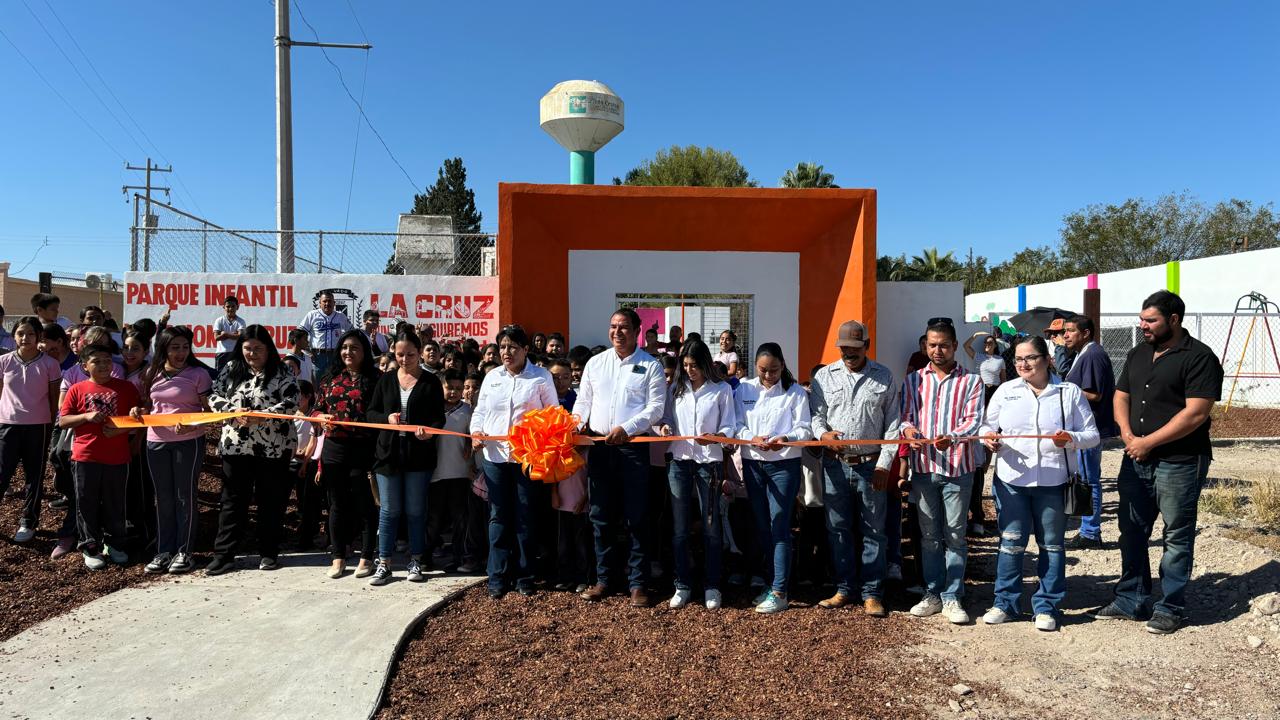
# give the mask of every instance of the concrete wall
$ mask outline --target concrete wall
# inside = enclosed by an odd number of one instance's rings
[[[807,369],[796,366],[798,341],[799,253],[721,252],[683,252],[570,250],[568,254],[569,336],[573,344],[607,344],[608,316],[616,306],[616,294],[677,293],[722,294],[754,294],[754,342],[773,341],[779,343],[797,375],[807,374]]]
[[[1238,298],[1251,292],[1259,292],[1274,300],[1280,300],[1280,247],[1180,262],[1180,292],[1189,312],[1232,312]],[[1166,287],[1166,266],[1158,265],[1098,275],[1103,313],[1138,313],[1143,299],[1153,292]],[[1087,278],[1082,276],[1060,281],[1027,286],[1026,307],[1049,306],[1080,311]],[[965,300],[965,318],[976,321],[995,312],[1003,317],[1018,312],[1017,287],[969,295]]]
[[[877,282],[877,328],[871,352],[876,360],[892,370],[897,378],[901,379],[908,359],[918,346],[918,338],[924,331],[928,320],[935,317],[951,317],[955,323],[959,340],[962,344],[973,332],[986,328],[986,323],[968,323],[957,314],[963,303],[963,284],[959,282]],[[958,350],[957,359],[968,368],[973,369],[973,365],[964,350]]]
[[[105,291],[90,290],[81,286],[60,285],[55,282],[52,287],[53,293],[61,299],[60,313],[74,321],[78,320],[79,310],[88,305],[98,305],[111,314],[118,323],[123,323],[123,293],[119,291]],[[0,306],[4,307],[6,314],[4,323],[7,329],[20,317],[31,313],[30,300],[33,295],[39,292],[39,281],[17,278],[9,276],[10,262],[0,262]]]

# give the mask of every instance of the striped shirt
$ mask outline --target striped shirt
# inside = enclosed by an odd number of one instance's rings
[[[951,373],[940,379],[931,364],[906,376],[901,397],[902,429],[915,428],[926,438],[945,436],[955,437],[975,434],[982,419],[984,404],[984,385],[979,375],[969,372],[957,363]],[[938,474],[949,477],[956,477],[973,472],[976,468],[975,443],[954,443],[945,452],[931,446],[912,448],[910,455],[913,472]]]

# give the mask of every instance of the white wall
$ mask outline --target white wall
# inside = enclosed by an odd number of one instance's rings
[[[1180,295],[1186,304],[1188,312],[1233,312],[1238,298],[1251,292],[1260,292],[1273,300],[1280,301],[1280,248],[1274,248],[1180,262]],[[1143,299],[1166,286],[1166,269],[1164,264],[1098,275],[1103,313],[1138,313]],[[1080,311],[1087,278],[1082,276],[1060,281],[1027,286],[1027,307],[1048,306]],[[993,312],[1005,317],[1018,311],[1017,288],[970,294],[965,300],[965,317],[973,322]]]
[[[968,323],[957,313],[963,306],[963,284],[959,282],[877,282],[877,327],[873,345],[873,352],[878,362],[889,368],[898,380],[902,378],[908,358],[918,347],[918,337],[923,334],[929,319],[935,317],[951,317],[956,325],[958,339],[962,343],[975,331],[988,329],[985,323]],[[968,368],[973,369],[972,361],[963,350],[958,350],[957,359]]]
[[[606,251],[570,250],[569,255],[569,336],[574,344],[608,344],[607,332],[609,313],[616,308],[616,294],[678,293],[723,294],[754,294],[754,342],[776,341],[791,362],[797,357],[798,329],[799,253]]]

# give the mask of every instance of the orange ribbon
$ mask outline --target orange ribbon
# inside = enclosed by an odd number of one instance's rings
[[[544,408],[527,411],[510,430],[508,441],[512,459],[520,463],[531,480],[554,483],[567,479],[586,463],[576,449],[577,437],[575,430],[581,422],[561,406],[557,405]]]

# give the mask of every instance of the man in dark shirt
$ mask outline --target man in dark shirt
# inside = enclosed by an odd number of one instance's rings
[[[1064,347],[1075,357],[1064,380],[1080,387],[1092,410],[1101,438],[1105,439],[1119,435],[1114,421],[1113,406],[1115,387],[1113,368],[1108,354],[1096,340],[1096,329],[1091,317],[1077,316],[1064,323]],[[1092,487],[1092,514],[1081,518],[1080,531],[1066,542],[1069,548],[1080,549],[1088,547],[1101,548],[1101,520],[1102,492],[1100,475],[1102,447],[1101,442],[1092,448],[1079,451],[1083,476]]]
[[[1117,384],[1113,411],[1126,449],[1118,477],[1120,541],[1122,570],[1113,602],[1095,612],[1095,618],[1140,620],[1150,612],[1147,630],[1158,635],[1174,632],[1185,623],[1185,595],[1192,568],[1198,499],[1211,457],[1209,412],[1222,393],[1223,368],[1209,346],[1189,336],[1182,326],[1186,306],[1176,294],[1161,290],[1144,301],[1139,324],[1145,343],[1131,350]],[[1164,548],[1160,568],[1163,598],[1152,606],[1148,544],[1157,514],[1164,520]]]

